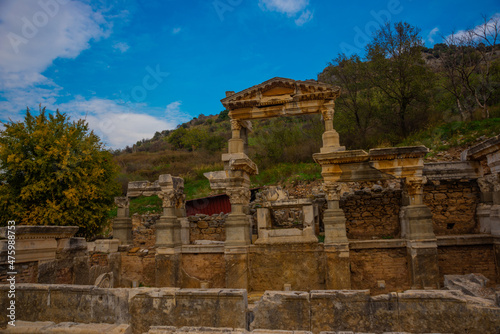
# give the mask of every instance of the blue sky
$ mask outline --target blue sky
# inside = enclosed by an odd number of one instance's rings
[[[400,0],[373,1],[267,0],[132,0],[122,1],[98,0],[0,0],[0,121],[21,120],[27,106],[37,110],[39,102],[49,110],[59,109],[74,118],[85,118],[109,148],[123,148],[143,138],[150,138],[158,131],[175,128],[179,124],[201,114],[216,114],[223,110],[220,101],[228,90],[239,91],[277,76],[300,80],[313,79],[340,52],[362,54],[370,36],[385,20],[406,21],[420,28],[422,37],[428,46],[441,42],[441,36],[476,26],[482,22],[482,16],[500,15],[500,3],[496,0],[469,1],[451,0],[432,1]]]

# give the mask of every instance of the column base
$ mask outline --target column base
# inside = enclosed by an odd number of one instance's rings
[[[177,247],[181,246],[181,228],[180,223],[177,217],[173,216],[162,216],[159,220],[156,225],[156,247],[170,248]]]
[[[225,224],[226,237],[225,244],[226,247],[243,246],[248,246],[251,242],[251,236],[249,216],[245,214],[241,213],[232,213],[228,215]]]
[[[425,205],[411,205],[402,207],[400,211],[401,231],[402,237],[408,239],[412,240],[421,239],[436,239],[433,229],[432,216],[431,210]]]
[[[113,239],[116,239],[120,241],[122,245],[133,245],[132,228],[132,219],[127,217],[118,217],[113,219]]]
[[[330,244],[347,243],[346,228],[346,220],[344,212],[342,209],[327,209],[324,213],[324,218],[323,218],[325,233],[325,245]]]

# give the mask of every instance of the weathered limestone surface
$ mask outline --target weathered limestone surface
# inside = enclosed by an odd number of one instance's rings
[[[259,329],[288,330],[299,328],[316,333],[324,332],[349,331],[374,333],[393,332],[436,333],[497,333],[500,329],[500,308],[470,298],[458,291],[439,291],[435,290],[419,291],[408,291],[404,293],[395,293],[370,297],[368,291],[345,291],[313,291],[309,293],[275,292],[268,291],[256,305],[253,311],[254,321],[251,325],[251,329]]]
[[[96,323],[88,324],[81,324],[73,322],[65,322],[57,324],[53,322],[38,322],[16,321],[16,327],[9,326],[4,330],[0,330],[0,333],[5,334],[26,334],[31,333],[56,334],[100,334],[104,333],[109,334],[132,334],[131,327],[127,324],[116,325],[114,324],[100,324]]]
[[[183,254],[181,266],[182,276],[182,288],[200,288],[202,283],[207,283],[209,288],[224,288],[226,282],[224,253],[199,253],[197,254]]]
[[[16,319],[28,321],[52,321],[57,323],[64,322],[95,323],[122,324],[130,321],[128,306],[129,291],[124,289],[103,289],[90,286],[62,285],[16,284]],[[0,304],[2,309],[7,309],[8,298],[1,297]],[[8,286],[4,285],[0,285],[1,294],[5,296],[8,290]],[[4,315],[0,318],[2,326],[6,324],[6,319]]]
[[[310,326],[311,313],[310,306],[310,294],[305,292],[294,292],[266,292],[253,310],[254,320],[251,324],[250,329],[272,329],[295,330],[309,330]]]
[[[254,291],[277,290],[283,290],[284,284],[291,284],[292,290],[302,290],[306,291],[325,288],[325,261],[322,244],[314,244],[255,245],[250,247],[248,264],[249,270],[249,290]]]
[[[160,325],[180,327],[185,326],[196,326],[246,328],[246,315],[247,299],[245,290],[226,290],[212,289],[208,290],[172,289],[151,289],[137,294],[130,300],[130,314],[133,333],[142,333],[147,332],[150,326],[156,326]]]

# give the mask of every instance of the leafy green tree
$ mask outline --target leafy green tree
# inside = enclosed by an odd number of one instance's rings
[[[419,29],[405,22],[399,22],[392,25],[388,23],[375,33],[375,37],[367,46],[367,56],[370,68],[368,73],[373,86],[379,88],[385,97],[392,104],[393,118],[397,119],[401,137],[406,137],[416,124],[409,121],[409,117],[412,112],[422,113],[424,111],[419,108],[420,102],[425,102],[428,93],[433,84],[432,73],[422,58],[423,41],[419,35]],[[422,115],[416,115],[419,119]]]
[[[114,198],[121,190],[116,180],[117,168],[110,152],[105,150],[101,141],[89,128],[84,120],[71,121],[67,115],[58,111],[53,114],[47,114],[45,108],[41,109],[38,116],[33,116],[28,108],[24,121],[11,121],[4,124],[4,129],[0,131],[0,224],[5,225],[9,219],[21,224],[36,225],[80,226],[79,235],[89,238],[99,233],[106,224],[108,212],[114,204]]]
[[[341,95],[336,101],[335,124],[340,134],[344,144],[350,147],[371,147],[369,138],[373,136],[378,123],[377,119],[380,107],[377,98],[380,92],[371,83],[367,75],[368,68],[367,63],[362,62],[358,55],[353,55],[349,58],[344,54],[339,54],[319,76],[319,80],[334,85],[339,85],[342,89]]]

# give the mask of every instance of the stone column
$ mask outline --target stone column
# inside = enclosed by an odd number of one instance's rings
[[[229,154],[238,153],[244,153],[244,141],[242,137],[241,139],[242,124],[240,121],[231,119],[231,123],[232,137],[229,141],[228,146],[228,152]]]
[[[351,286],[350,273],[349,245],[346,233],[346,218],[344,213],[339,204],[342,191],[342,184],[334,182],[324,182],[323,187],[326,195],[328,206],[327,210],[325,210],[323,219],[325,232],[325,238],[324,245],[327,271],[326,284],[326,289],[350,289]]]
[[[184,186],[184,182],[182,178],[174,177],[168,175],[160,175],[159,180],[159,184],[161,188],[161,192],[158,196],[162,199],[163,213],[156,225],[156,255],[155,259],[156,265],[156,286],[161,287],[173,287],[180,286],[180,276],[181,248],[182,244],[181,233],[181,224],[177,216],[177,214],[182,207],[185,196],[183,192]]]
[[[400,217],[402,236],[407,239],[407,249],[411,283],[413,288],[439,288],[439,271],[437,253],[437,240],[433,230],[432,214],[429,208],[423,204],[423,178],[419,177],[405,178],[405,197],[402,203],[407,204],[400,209]]]
[[[250,200],[250,192],[249,187],[245,186],[233,187],[226,189],[230,199],[231,205],[231,212],[228,216],[225,223],[226,233],[225,249],[226,277],[226,288],[233,288],[248,289],[248,247],[251,243],[250,218],[248,214],[248,207]]]
[[[129,197],[115,197],[115,203],[117,206],[117,217],[113,221],[113,238],[119,240],[122,245],[133,245],[132,232],[132,221],[129,215]]]
[[[327,153],[340,150],[341,149],[339,141],[339,136],[338,132],[334,129],[333,125],[334,107],[334,101],[331,101],[324,104],[320,110],[322,114],[325,126],[325,131],[322,137],[323,141],[323,146],[320,151],[322,153]]]

